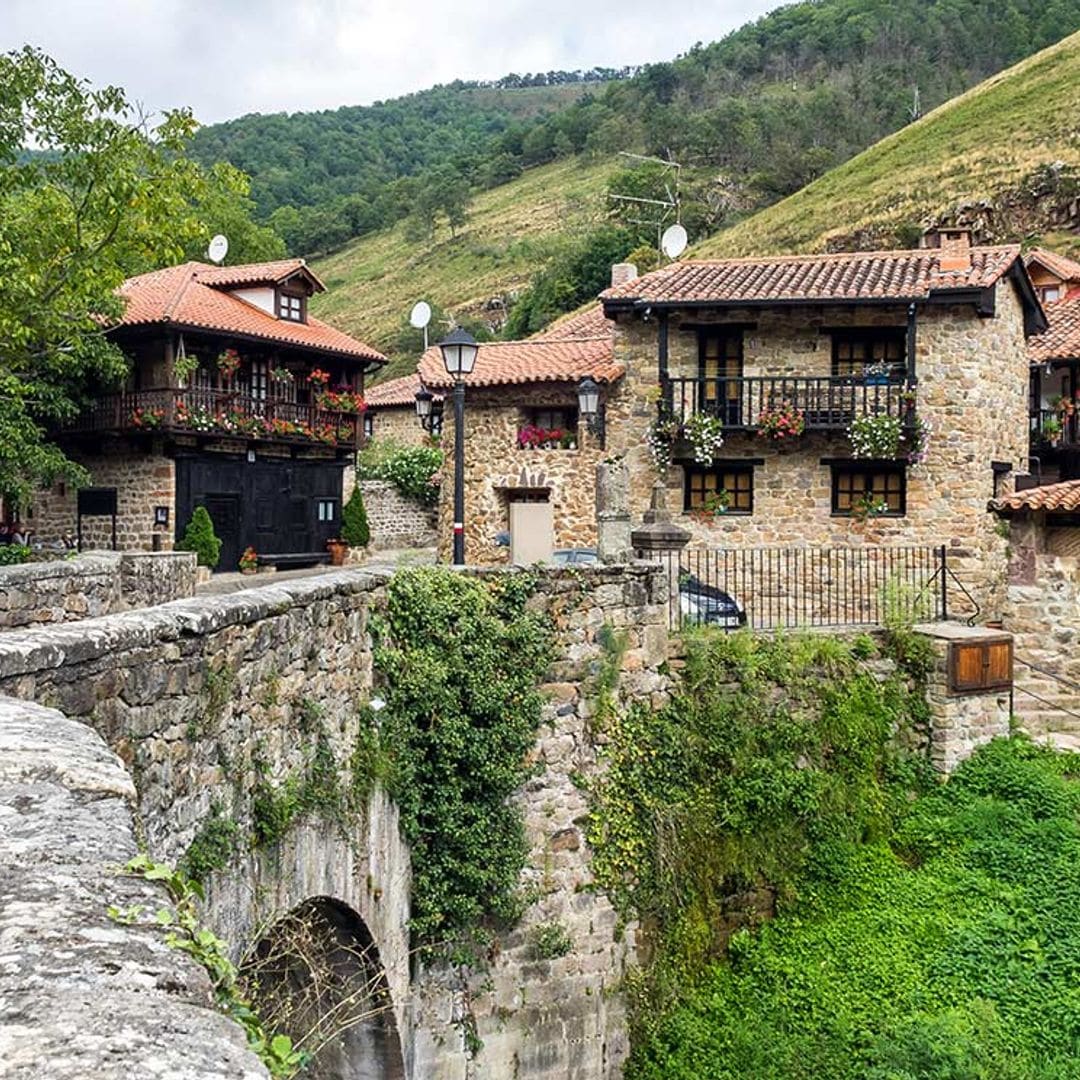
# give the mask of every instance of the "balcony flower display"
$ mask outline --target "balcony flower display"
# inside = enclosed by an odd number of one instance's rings
[[[710,465],[723,443],[723,425],[720,418],[704,412],[696,412],[683,425],[683,435],[691,445],[695,462],[701,465]]]
[[[519,430],[517,437],[518,447],[522,449],[555,448],[572,449],[576,447],[576,438],[573,432],[559,428],[548,429],[536,425],[528,424]]]
[[[920,417],[916,417],[902,429],[900,450],[910,466],[916,467],[924,463],[927,459],[931,432],[931,425]]]
[[[315,368],[307,375],[307,381],[314,386],[326,387],[329,383],[330,377],[329,373],[319,368]]]
[[[662,473],[666,472],[672,461],[674,443],[679,431],[679,426],[675,418],[668,414],[662,413],[651,425],[646,436],[646,441],[655,466]]]
[[[362,394],[347,387],[339,387],[333,390],[325,389],[316,395],[315,402],[318,407],[327,411],[354,413],[363,413],[366,409],[366,403]]]
[[[130,419],[132,426],[141,430],[153,430],[160,427],[165,417],[165,410],[161,408],[148,408],[138,407],[133,410]]]
[[[294,374],[286,368],[278,366],[269,370],[269,377],[272,382],[281,385],[288,385],[294,382]]]
[[[193,407],[182,401],[177,401],[175,413],[177,425],[201,432],[208,432],[214,430],[215,424],[213,416],[204,408],[200,406]]]
[[[229,380],[233,379],[239,370],[241,363],[241,358],[239,354],[235,349],[227,348],[218,354],[216,362],[219,373],[224,380]]]
[[[848,437],[851,443],[853,457],[867,459],[880,459],[897,460],[901,455],[902,430],[899,418],[883,414],[868,415],[855,418],[848,430]]]
[[[798,438],[805,433],[806,425],[803,411],[795,407],[790,401],[784,400],[779,405],[763,407],[758,417],[759,436],[776,441],[783,441]]]

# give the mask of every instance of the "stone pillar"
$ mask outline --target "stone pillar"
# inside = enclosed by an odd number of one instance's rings
[[[1010,732],[1011,702],[1011,671],[1008,686],[999,685],[982,689],[954,690],[950,670],[952,649],[958,646],[1012,645],[1012,635],[999,630],[948,623],[918,625],[914,630],[932,642],[935,662],[927,680],[927,698],[930,716],[930,761],[935,770],[948,775],[979,747],[995,738],[1008,736]]]
[[[658,479],[653,486],[650,508],[643,516],[643,525],[631,532],[631,541],[635,554],[640,558],[658,560],[666,566],[669,599],[672,609],[670,614],[673,626],[677,621],[676,616],[678,612],[680,563],[678,554],[687,544],[691,538],[691,532],[672,523],[670,514],[666,508],[666,489],[662,480]]]
[[[600,462],[596,468],[596,504],[598,547],[598,557],[602,563],[622,563],[630,561],[633,556],[629,507],[629,470],[625,462],[621,460],[616,462]]]

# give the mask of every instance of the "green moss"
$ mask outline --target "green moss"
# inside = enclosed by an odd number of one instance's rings
[[[195,882],[204,882],[211,872],[224,868],[240,848],[242,833],[239,824],[224,813],[220,804],[215,802],[180,861],[179,869]]]

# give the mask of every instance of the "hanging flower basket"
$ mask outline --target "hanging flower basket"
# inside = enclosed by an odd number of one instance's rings
[[[222,351],[218,356],[216,361],[218,370],[222,378],[226,380],[230,380],[235,377],[241,365],[241,357],[235,349],[229,348]]]
[[[802,436],[806,429],[805,416],[802,410],[795,407],[790,401],[784,400],[778,405],[764,407],[758,415],[758,436],[777,442],[791,441]]]

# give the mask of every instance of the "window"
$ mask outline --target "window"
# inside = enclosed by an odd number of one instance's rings
[[[573,408],[538,408],[527,410],[528,423],[533,426],[547,430],[557,429],[570,433],[576,433],[578,421],[577,410]]]
[[[906,466],[886,464],[846,464],[833,466],[832,493],[832,514],[839,516],[851,516],[852,512],[873,502],[885,505],[884,516],[903,516],[906,511]]]
[[[1047,285],[1042,286],[1038,289],[1040,300],[1045,303],[1059,300],[1061,296],[1060,285]]]
[[[368,411],[363,414],[363,435],[368,438],[373,437],[374,431],[374,415]]]
[[[262,403],[267,399],[268,389],[269,370],[268,363],[264,360],[255,360],[251,362],[250,377],[250,393],[252,398]]]
[[[317,503],[317,518],[320,523],[332,523],[336,520],[337,512],[337,501],[333,499],[320,499]]]
[[[279,318],[291,321],[304,322],[304,301],[303,297],[282,292],[278,292],[277,297]]]
[[[753,465],[741,463],[724,463],[712,468],[689,466],[685,471],[684,512],[716,509],[722,492],[727,496],[726,512],[733,514],[751,514],[753,509]]]
[[[723,326],[704,328],[699,331],[699,408],[719,416],[725,424],[738,426],[741,422],[741,402],[743,363],[743,330]]]
[[[905,370],[906,332],[903,328],[848,330],[832,330],[832,367],[834,376],[847,376],[862,377],[867,367],[883,363],[888,366],[890,375],[901,376]]]

